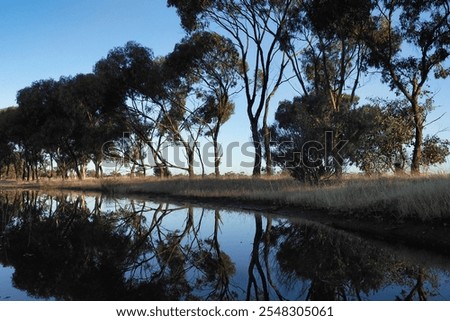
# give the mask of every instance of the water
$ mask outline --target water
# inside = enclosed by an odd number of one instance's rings
[[[106,198],[101,195],[84,196],[74,195],[49,195],[36,192],[4,193],[0,194],[0,300],[411,300],[450,300],[450,266],[448,257],[376,242],[316,224],[259,213],[246,213],[221,209],[200,208],[185,204],[170,204],[151,201]]]

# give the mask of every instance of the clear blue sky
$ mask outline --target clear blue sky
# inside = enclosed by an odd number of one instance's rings
[[[166,0],[0,0],[0,108],[14,105],[17,91],[38,80],[91,72],[93,65],[114,47],[122,46],[128,41],[133,40],[152,49],[156,55],[164,55],[170,52],[176,43],[183,38],[184,32],[179,25],[179,20],[174,9],[166,7]],[[450,80],[432,82],[430,89],[436,93],[436,104],[439,108],[429,116],[429,120],[439,116],[443,113],[448,112],[439,122],[427,128],[427,133],[433,134],[450,126]],[[221,140],[225,145],[233,141],[245,142],[250,140],[250,132],[244,102],[238,98],[235,115],[223,128]],[[386,97],[391,95],[387,87],[379,84],[377,78],[366,77],[367,84],[358,93],[360,97]],[[276,109],[277,102],[283,98],[290,99],[296,94],[285,87],[274,99],[272,110]],[[240,158],[239,150],[235,149],[233,153],[234,159]],[[440,135],[450,140],[450,134],[447,130]],[[237,165],[232,170],[240,171]],[[445,169],[450,170],[450,166],[446,165]],[[234,161],[234,166],[240,162]]]

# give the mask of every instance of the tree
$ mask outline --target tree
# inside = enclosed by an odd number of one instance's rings
[[[159,124],[166,109],[164,87],[165,72],[162,68],[163,60],[154,58],[153,53],[150,49],[134,42],[128,42],[125,46],[112,49],[105,58],[97,62],[94,67],[94,72],[105,84],[107,93],[111,94],[114,99],[113,103],[122,111],[126,118],[126,124],[122,138],[117,141],[109,142],[118,148],[108,148],[108,150],[120,151],[121,155],[117,154],[111,155],[117,161],[118,156],[122,160],[134,162],[134,158],[129,154],[125,155],[126,152],[123,139],[131,133],[137,135],[139,141],[144,143],[148,146],[157,168],[162,175],[167,172],[167,168],[170,164],[162,155],[161,150],[165,137],[161,133],[161,128]]]
[[[352,101],[357,99],[356,93],[362,73],[366,72],[366,56],[367,50],[365,45],[355,34],[359,33],[370,16],[370,2],[366,0],[330,0],[312,1],[302,1],[298,17],[290,22],[290,27],[293,31],[293,36],[287,39],[285,46],[292,64],[295,73],[300,83],[301,87],[299,92],[304,95],[315,94],[322,92],[329,97],[331,108],[338,110],[345,93]]]
[[[363,172],[369,175],[382,173],[390,171],[402,174],[406,166],[410,161],[408,154],[407,149],[412,143],[414,136],[414,121],[406,100],[396,100],[376,100],[371,104],[361,106],[352,110],[349,115],[347,126],[347,131],[352,133],[348,146],[350,164],[357,165]]]
[[[188,59],[191,66],[191,70],[192,76],[196,78],[196,84],[194,90],[197,96],[203,101],[203,105],[196,111],[195,115],[198,119],[198,121],[204,123],[208,128],[206,135],[212,138],[214,150],[214,165],[216,177],[220,175],[219,164],[220,166],[221,152],[218,140],[221,127],[230,118],[233,113],[235,105],[231,100],[231,96],[235,93],[231,91],[237,84],[240,68],[239,54],[234,47],[231,41],[223,37],[216,33],[202,32],[196,32],[176,46],[174,53],[176,52],[180,55],[184,55],[184,59]]]
[[[106,58],[99,61],[94,68],[95,72],[119,92],[127,118],[128,130],[138,136],[141,142],[145,142],[150,150],[159,173],[163,175],[168,172],[167,167],[176,168],[187,171],[190,176],[194,176],[194,158],[201,129],[193,111],[187,108],[186,104],[187,98],[191,90],[190,60],[175,53],[166,57],[155,58],[151,50],[131,41],[124,46],[112,49]],[[186,153],[187,165],[176,161],[172,162],[162,153],[171,144],[177,146],[181,145]]]
[[[114,111],[113,107],[107,105],[111,100],[107,95],[106,88],[99,76],[92,74],[79,74],[74,77],[62,78],[60,80],[61,86],[59,100],[60,98],[60,115],[70,120],[69,125],[66,129],[67,138],[61,147],[71,156],[77,176],[81,179],[85,178],[86,174],[86,166],[91,161],[94,163],[97,177],[102,172],[101,163],[103,159],[102,146],[107,141],[112,140],[122,135],[124,128],[124,118],[119,110]]]
[[[14,132],[13,128],[17,123],[18,112],[17,107],[8,107],[0,110],[0,175],[2,178],[4,173],[6,177],[11,176],[11,166],[15,167],[14,168],[14,173],[17,179],[20,174],[20,159],[18,159],[16,151],[15,140],[13,133]]]
[[[287,39],[285,47],[296,77],[300,85],[298,92],[307,99],[313,97],[320,100],[317,107],[323,114],[324,119],[332,117],[335,122],[327,124],[327,129],[332,136],[333,141],[339,141],[345,139],[343,124],[337,120],[344,121],[346,120],[338,116],[342,109],[347,110],[348,106],[357,102],[359,98],[356,94],[362,74],[367,71],[367,48],[363,42],[354,35],[359,32],[370,15],[370,3],[366,1],[344,0],[326,0],[322,1],[301,1],[298,17],[290,21],[291,37]],[[334,155],[334,172],[337,177],[341,176],[344,164],[339,162],[339,155]],[[338,113],[334,117],[332,113]],[[321,116],[315,112],[317,117]]]
[[[55,133],[49,136],[47,125],[56,126],[65,126],[69,123],[70,119],[65,119],[58,123],[48,122],[59,110],[59,94],[60,84],[56,81],[52,79],[35,81],[31,86],[21,89],[17,94],[18,109],[19,113],[14,131],[15,141],[17,147],[25,164],[23,172],[23,179],[39,179],[39,164],[44,164],[45,151],[51,148],[62,133],[66,133],[65,128],[61,128]]]
[[[337,169],[343,164],[348,157],[348,151],[345,145],[351,135],[343,125],[340,136],[343,141],[334,141],[335,135],[333,131],[335,124],[346,124],[349,112],[353,105],[351,99],[343,100],[338,111],[329,108],[329,99],[327,95],[306,96],[297,97],[292,101],[285,101],[281,102],[275,114],[275,123],[271,126],[272,137],[277,143],[273,149],[274,159],[277,165],[288,171],[297,179],[316,185],[321,177],[334,174]]]
[[[184,28],[190,32],[210,28],[218,27],[228,37],[232,40],[240,55],[241,61],[241,73],[247,105],[247,113],[250,123],[251,133],[255,151],[253,175],[258,177],[261,173],[262,149],[259,128],[261,120],[262,122],[266,149],[269,147],[270,137],[268,133],[267,118],[271,99],[282,83],[287,80],[282,77],[288,64],[288,60],[282,44],[289,33],[288,24],[290,18],[297,14],[297,8],[298,1],[290,0],[282,1],[246,0],[234,1],[212,0],[205,1],[201,0],[187,2],[179,0],[168,0],[168,5],[176,8]],[[268,173],[271,174],[271,153],[266,151]]]
[[[415,126],[413,153],[410,173],[419,174],[422,161],[423,145],[424,141],[423,134],[427,113],[430,109],[431,105],[430,93],[425,88],[433,73],[435,78],[446,78],[450,69],[443,66],[450,53],[450,26],[449,22],[450,12],[450,6],[447,0],[428,1],[376,0],[372,20],[367,25],[366,30],[360,35],[370,49],[370,64],[381,71],[383,81],[388,84],[398,95],[402,95],[409,103]]]
[[[448,155],[450,155],[450,140],[444,140],[435,135],[433,136],[426,136],[424,140],[422,154],[421,165],[427,168],[432,165],[445,163]]]
[[[162,175],[168,174],[168,167],[186,170],[190,177],[194,175],[195,152],[199,154],[198,140],[204,132],[205,128],[209,127],[208,134],[212,135],[216,148],[220,127],[230,116],[234,107],[230,100],[230,89],[235,86],[238,60],[236,51],[229,41],[214,33],[198,33],[176,45],[173,51],[164,57],[154,57],[150,49],[130,41],[125,46],[111,50],[106,58],[98,62],[94,69],[97,74],[119,92],[126,114],[129,131],[137,135],[138,141],[146,143],[154,161],[155,173]],[[170,161],[163,151],[170,145],[182,147],[188,164],[177,163],[177,159]],[[216,156],[217,167],[221,159]]]
[[[17,99],[19,107],[13,132],[14,142],[25,163],[24,178],[40,178],[39,168],[45,172],[50,165],[50,178],[53,174],[53,165],[55,161],[62,177],[66,178],[69,169],[73,169],[80,180],[86,176],[86,166],[91,161],[95,163],[97,173],[101,172],[102,150],[103,143],[114,138],[121,133],[122,118],[113,116],[112,107],[108,105],[111,100],[107,95],[103,82],[94,74],[80,74],[74,77],[61,77],[58,81],[51,79],[38,81],[18,92]]]

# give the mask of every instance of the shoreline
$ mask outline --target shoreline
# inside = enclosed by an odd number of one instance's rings
[[[278,197],[269,198],[251,197],[251,192],[245,196],[238,188],[239,184],[261,185],[262,190],[272,186],[274,195],[280,187],[297,189],[295,193],[305,193],[315,189],[328,189],[328,186],[315,188],[303,187],[296,181],[281,179],[244,179],[240,178],[216,179],[199,179],[189,180],[184,178],[158,179],[127,178],[123,179],[109,179],[78,181],[52,181],[30,182],[0,181],[0,190],[37,190],[49,192],[56,192],[69,191],[87,193],[101,193],[114,197],[136,197],[167,202],[184,203],[213,208],[217,207],[250,212],[258,212],[266,214],[302,219],[323,224],[331,227],[378,240],[422,249],[450,256],[450,217],[444,216],[440,219],[425,220],[413,217],[408,219],[400,215],[393,209],[392,213],[384,213],[379,209],[372,209],[368,212],[364,208],[348,211],[344,209],[314,207],[309,204],[285,203]],[[236,186],[237,194],[232,192],[229,186]],[[216,189],[210,187],[212,182]],[[337,188],[334,184],[330,188]],[[417,180],[412,182],[417,185]]]

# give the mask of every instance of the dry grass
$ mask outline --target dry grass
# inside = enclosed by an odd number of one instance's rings
[[[313,187],[302,184],[288,177],[258,178],[245,177],[199,178],[190,179],[182,177],[166,179],[146,178],[111,178],[99,180],[90,179],[82,181],[43,181],[38,184],[30,184],[22,183],[17,185],[10,182],[9,187],[57,189],[70,189],[90,191],[100,191],[108,193],[121,195],[132,194],[162,195],[175,197],[210,199],[224,203],[236,201],[243,202],[259,203],[263,205],[271,205],[309,209],[322,210],[338,215],[363,217],[367,216],[385,219],[430,221],[450,219],[450,177],[446,175],[412,178],[380,178],[374,179],[352,178]],[[0,186],[4,188],[9,184],[2,182]]]

